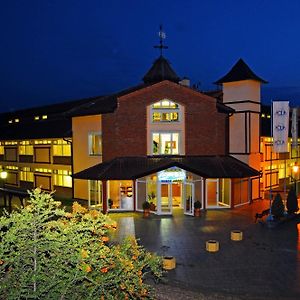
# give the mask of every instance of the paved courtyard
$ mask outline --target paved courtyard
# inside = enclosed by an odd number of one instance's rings
[[[140,239],[140,243],[148,249],[161,255],[175,256],[177,263],[176,269],[168,272],[166,276],[167,283],[158,287],[162,294],[160,299],[300,299],[300,224],[298,219],[285,223],[273,230],[254,222],[254,216],[256,212],[260,212],[269,206],[268,201],[259,201],[252,204],[231,210],[215,210],[204,212],[200,218],[184,216],[180,210],[176,210],[173,217],[158,216],[152,215],[149,219],[144,219],[141,214],[111,214],[109,215],[119,223],[118,229],[112,239],[120,241],[127,235],[133,235]],[[219,252],[210,253],[205,250],[205,242],[211,239],[219,240],[220,246]],[[244,239],[238,242],[230,241],[230,231],[236,229],[243,231]]]

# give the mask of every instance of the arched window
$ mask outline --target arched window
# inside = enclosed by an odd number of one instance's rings
[[[157,102],[151,105],[151,119],[152,123],[167,123],[180,122],[180,110],[179,105],[172,101],[167,99],[163,99],[163,100]]]

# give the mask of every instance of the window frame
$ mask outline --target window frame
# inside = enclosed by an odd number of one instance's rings
[[[102,132],[100,131],[92,131],[88,133],[88,155],[92,157],[97,156],[102,156],[103,154],[103,149],[102,136]],[[93,153],[92,148],[93,150],[92,143],[93,145],[93,140],[91,139],[95,136],[100,136],[100,142],[101,140],[100,149],[100,153]]]

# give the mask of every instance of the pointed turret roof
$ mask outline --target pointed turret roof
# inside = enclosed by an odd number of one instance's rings
[[[240,58],[238,61],[227,74],[215,82],[215,84],[222,84],[222,83],[238,81],[247,80],[251,79],[263,83],[268,83],[268,82],[256,75],[244,61]]]
[[[165,59],[161,54],[158,59],[155,60],[152,66],[149,70],[144,76],[143,79],[144,83],[151,84],[165,80],[168,80],[173,82],[178,83],[180,79],[170,65],[170,64],[167,59]]]

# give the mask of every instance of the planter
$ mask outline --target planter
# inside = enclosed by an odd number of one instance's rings
[[[243,232],[239,230],[232,230],[231,233],[231,240],[234,241],[241,241],[243,238]]]
[[[144,209],[143,214],[144,217],[147,218],[150,216],[150,209]]]
[[[201,212],[200,208],[194,208],[194,216],[196,217],[200,217],[201,216]]]
[[[206,251],[211,252],[215,252],[219,251],[219,242],[215,240],[210,240],[206,241]]]
[[[167,256],[163,257],[163,269],[168,270],[170,270],[175,269],[176,265],[176,261],[175,257],[171,256]]]

